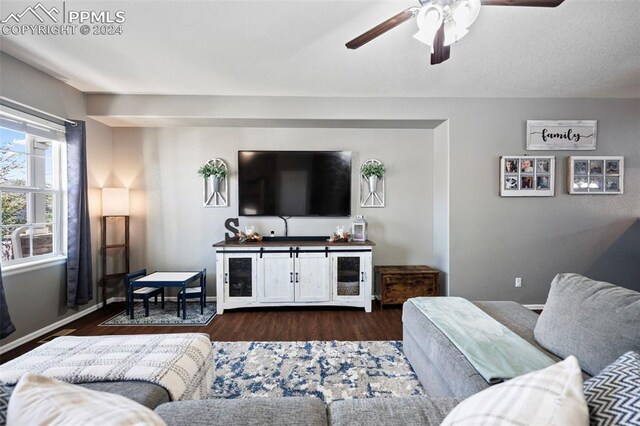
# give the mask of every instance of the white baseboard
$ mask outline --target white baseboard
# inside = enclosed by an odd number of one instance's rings
[[[54,330],[96,311],[102,307],[102,302],[99,303],[72,315],[40,329],[26,335],[7,344],[3,344],[0,348],[0,355],[22,345],[38,338]],[[116,302],[126,302],[126,297],[112,297],[107,300],[107,305]],[[166,297],[165,300],[176,301],[177,297]],[[216,297],[206,297],[207,301],[216,301]]]
[[[26,335],[9,343],[5,344],[0,347],[0,355],[21,345],[29,342],[54,330],[89,314],[96,311],[102,307],[102,303],[99,303],[72,315],[47,326]]]
[[[543,304],[525,304],[523,306],[531,310],[543,310],[545,305]]]

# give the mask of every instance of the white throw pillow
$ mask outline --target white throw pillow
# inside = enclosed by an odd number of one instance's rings
[[[582,387],[583,382],[581,371],[576,358],[571,356],[563,361],[541,370],[517,377],[506,382],[491,387],[462,401],[443,421],[442,426],[455,425],[568,425],[577,426],[589,424],[589,414]]]
[[[9,401],[7,415],[7,426],[28,425],[32,426],[47,425],[96,425],[105,426],[109,425],[130,426],[166,426],[164,422],[156,413],[132,400],[119,395],[91,390],[80,386],[67,383],[32,373],[26,373],[21,377]]]

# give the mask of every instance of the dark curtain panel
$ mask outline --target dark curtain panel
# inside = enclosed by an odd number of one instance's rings
[[[4,338],[8,336],[16,330],[15,326],[12,322],[9,313],[4,291],[2,275],[1,268],[0,264],[0,339]]]
[[[67,286],[66,305],[70,307],[88,303],[93,297],[93,288],[91,252],[90,220],[89,216],[87,186],[86,147],[86,133],[85,122],[78,120],[76,126],[66,123],[67,152],[68,208],[68,239],[67,262]]]

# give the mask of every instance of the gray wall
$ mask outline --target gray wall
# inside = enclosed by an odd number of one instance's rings
[[[101,298],[97,293],[97,278],[100,273],[99,267],[100,225],[99,218],[101,213],[100,196],[100,188],[109,182],[111,171],[111,129],[103,124],[87,118],[84,94],[4,53],[0,53],[0,62],[2,69],[0,76],[0,95],[59,116],[87,121],[89,202],[91,218],[93,258],[94,264],[94,299],[86,305],[72,309],[65,308],[65,264],[60,264],[33,271],[7,276],[3,275],[4,286],[12,320],[18,329],[12,335],[2,340],[2,346],[6,344],[92,306]]]
[[[640,212],[640,100],[576,100],[459,100],[459,116],[450,120],[451,142],[452,217],[451,238],[453,294],[475,299],[515,300],[528,303],[544,303],[553,277],[560,272],[576,272],[588,275],[591,269],[636,220]],[[556,196],[551,198],[502,198],[498,196],[498,157],[504,155],[524,153],[524,128],[527,119],[598,119],[598,149],[594,152],[550,152],[557,157],[556,174]],[[566,188],[567,156],[580,155],[625,155],[625,194],[613,196],[584,196],[568,195]],[[619,281],[616,274],[611,273],[615,267],[629,270],[635,267],[632,263],[618,264],[600,274],[599,278],[629,286],[629,281]],[[523,286],[519,289],[514,288],[514,277],[523,277]],[[635,240],[627,248],[638,247],[640,240]]]
[[[640,99],[452,99],[304,98],[177,96],[123,96],[93,95],[89,97],[89,113],[99,119],[133,123],[146,120],[148,125],[158,118],[185,124],[177,117],[192,117],[203,125],[210,118],[234,117],[235,122],[244,119],[325,119],[410,120],[447,119],[449,127],[450,179],[450,236],[449,243],[450,261],[449,282],[450,294],[476,299],[513,300],[528,304],[544,303],[553,276],[560,272],[587,273],[627,231],[640,215]],[[594,119],[599,121],[597,150],[589,155],[625,155],[626,177],[625,194],[614,196],[571,196],[566,193],[566,158],[572,152],[552,152],[557,158],[556,196],[551,198],[501,198],[498,194],[498,163],[500,155],[525,154],[525,125],[527,119]],[[600,278],[616,282],[619,276],[606,267],[601,270]],[[514,288],[515,276],[523,279],[523,288]],[[617,263],[615,267],[630,270],[634,265]],[[637,240],[628,242],[632,251],[638,244]],[[414,170],[406,167],[403,172],[410,174]],[[383,246],[385,241],[378,238],[378,245]]]
[[[432,266],[440,271],[439,278],[440,293],[443,295],[449,295],[450,249],[450,171],[449,122],[444,122],[434,129],[434,160],[433,164],[434,172],[433,191],[434,197],[433,204],[434,228],[433,237],[434,259]]]
[[[619,236],[607,249],[602,255],[597,258],[587,270],[588,276],[598,280],[608,280],[640,292],[640,218]]]
[[[198,128],[114,129],[114,178],[132,189],[131,210],[132,267],[149,269],[190,269],[206,267],[208,271],[211,295],[215,294],[215,258],[211,244],[224,239],[224,221],[229,217],[238,217],[237,182],[237,150],[346,150],[352,152],[352,215],[364,214],[369,224],[369,239],[381,244],[374,250],[374,264],[433,264],[433,131],[426,129],[244,128]],[[203,208],[202,179],[195,173],[199,166],[212,157],[222,157],[230,167],[230,208]],[[361,162],[371,158],[382,159],[388,171],[386,184],[387,208],[359,208],[358,173]],[[289,235],[330,235],[338,224],[348,229],[353,218],[291,218],[289,222]],[[258,232],[267,235],[272,230],[283,236],[284,224],[280,218],[258,218],[240,217],[240,228],[252,223]]]

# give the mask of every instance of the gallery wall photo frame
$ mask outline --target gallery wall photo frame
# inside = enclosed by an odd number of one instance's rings
[[[596,150],[597,130],[597,120],[527,120],[526,129],[526,150]]]
[[[568,159],[568,174],[567,181],[569,194],[578,195],[610,195],[623,194],[624,190],[624,156],[570,156]]]
[[[549,197],[555,195],[555,156],[535,156],[507,155],[500,157],[500,196],[505,197]]]

